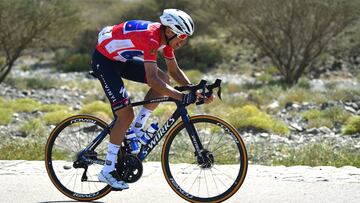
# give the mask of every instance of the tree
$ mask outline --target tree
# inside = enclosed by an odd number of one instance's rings
[[[320,54],[324,52],[327,47],[332,40],[359,19],[359,2],[356,0],[244,0],[232,1],[225,0],[221,1],[217,1],[218,8],[225,18],[224,22],[230,22],[233,36],[247,39],[258,47],[264,54],[270,58],[272,62],[278,69],[287,84],[292,85],[296,83],[301,76]]]
[[[10,72],[16,60],[20,57],[24,50],[42,42],[46,42],[50,39],[57,38],[57,42],[61,42],[65,33],[74,28],[75,19],[76,13],[74,8],[68,2],[57,0],[0,0],[0,53],[5,59],[3,64],[0,64],[0,84]]]

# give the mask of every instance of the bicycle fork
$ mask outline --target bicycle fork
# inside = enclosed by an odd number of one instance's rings
[[[208,168],[212,166],[214,161],[214,159],[212,153],[205,149],[204,148],[202,144],[196,129],[193,123],[190,122],[189,116],[185,107],[183,106],[179,106],[178,104],[178,108],[186,129],[186,130],[193,145],[195,150],[195,156],[197,157],[197,161],[199,165],[203,168]]]

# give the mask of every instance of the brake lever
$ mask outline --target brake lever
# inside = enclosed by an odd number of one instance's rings
[[[218,89],[217,94],[220,100],[222,100],[221,95],[221,86],[219,86]]]
[[[207,81],[205,80],[201,80],[200,84],[202,85],[202,91],[201,93],[202,97],[197,103],[196,101],[196,105],[199,105],[204,104],[206,95],[205,96],[206,89],[206,85]]]

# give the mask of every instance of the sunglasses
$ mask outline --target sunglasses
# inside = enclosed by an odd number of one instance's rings
[[[181,35],[177,35],[177,38],[182,39],[180,40],[184,40],[187,39],[188,35],[184,34],[179,34]]]

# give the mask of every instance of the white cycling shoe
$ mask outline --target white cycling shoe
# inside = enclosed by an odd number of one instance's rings
[[[111,186],[112,188],[119,189],[127,189],[129,188],[128,184],[121,180],[119,176],[115,170],[109,173],[103,173],[105,172],[101,171],[98,176],[99,181],[104,182]]]

